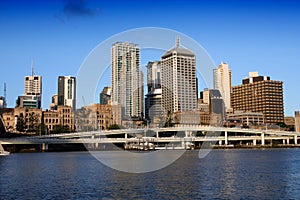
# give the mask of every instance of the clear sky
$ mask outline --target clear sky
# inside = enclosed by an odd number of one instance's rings
[[[242,79],[248,76],[248,71],[257,71],[262,75],[266,75],[275,80],[280,80],[284,82],[285,115],[293,115],[294,110],[300,110],[300,96],[298,80],[299,66],[297,59],[300,54],[299,48],[300,44],[300,1],[219,1],[213,0],[201,1],[160,1],[156,0],[148,1],[95,1],[74,0],[30,1],[0,0],[0,64],[1,68],[0,85],[0,95],[3,95],[3,82],[7,83],[7,101],[9,107],[14,107],[18,95],[22,95],[24,91],[24,76],[31,74],[31,63],[34,58],[35,74],[43,76],[43,109],[47,109],[51,101],[51,96],[57,92],[57,76],[62,75],[69,75],[76,76],[80,66],[91,50],[100,43],[113,35],[129,29],[144,27],[161,27],[175,30],[185,34],[194,39],[206,49],[215,63],[227,62],[232,70],[233,85],[240,85]],[[160,59],[156,54],[151,60]]]

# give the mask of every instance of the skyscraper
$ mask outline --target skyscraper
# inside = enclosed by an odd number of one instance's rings
[[[171,112],[182,111],[186,111],[193,110],[197,108],[197,93],[196,66],[196,57],[194,53],[189,50],[185,48],[180,47],[179,40],[177,38],[176,46],[170,50],[165,53],[161,58],[161,76],[162,98],[162,105],[164,110]]]
[[[147,67],[147,80],[148,94],[146,95],[145,104],[145,116],[148,121],[149,119],[151,123],[159,124],[159,122],[162,112],[161,99],[162,95],[161,86],[161,63],[160,61],[156,61],[154,62],[148,62]]]
[[[143,75],[140,69],[140,49],[137,44],[134,44],[126,42],[118,42],[113,45],[111,51],[111,57],[112,81],[111,79],[112,87],[112,104],[120,104],[122,107],[123,115],[131,117],[143,117]]]
[[[283,91],[283,82],[281,81],[270,80],[270,77],[266,76],[259,76],[257,72],[255,73],[250,73],[248,78],[243,79],[242,85],[232,87],[232,98],[231,96],[232,104],[232,108],[235,110],[240,110],[245,112],[249,111],[254,112],[260,112],[264,114],[265,119],[265,123],[270,124],[276,124],[284,121]]]
[[[217,69],[214,69],[214,89],[215,89],[219,90],[221,94],[225,104],[226,110],[229,110],[231,107],[231,71],[229,68],[228,64],[222,62],[218,67]]]
[[[58,79],[58,105],[61,106],[61,105],[73,107],[72,108],[74,111],[76,108],[76,77],[68,76],[59,76]]]
[[[4,97],[2,96],[0,96],[0,108],[6,108],[6,101]]]
[[[108,103],[111,99],[111,92],[112,88],[108,86],[106,86],[106,88],[105,86],[100,94],[100,104],[103,105],[107,105]]]
[[[42,77],[40,76],[34,75],[34,73],[33,71],[31,76],[25,76],[24,81],[24,94],[23,96],[19,96],[17,102],[17,107],[22,107],[37,108],[41,108],[42,87]]]

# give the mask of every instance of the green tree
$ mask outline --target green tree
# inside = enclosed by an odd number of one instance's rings
[[[37,126],[38,120],[38,115],[34,113],[29,113],[28,116],[27,121],[28,119],[28,132],[35,132],[37,129],[38,124]]]
[[[283,122],[278,122],[276,125],[280,126],[282,128],[286,128],[288,126]]]
[[[20,132],[24,132],[25,131],[26,125],[24,117],[20,115],[21,116],[17,116],[17,119],[16,130]]]
[[[47,126],[43,123],[39,124],[36,128],[36,134],[39,135],[46,135],[47,133]]]
[[[68,133],[72,132],[72,131],[68,125],[56,125],[52,128],[54,129],[51,131],[53,134],[64,133]]]
[[[113,124],[107,128],[109,129],[107,130],[113,130],[120,129],[124,129],[125,127],[121,125],[117,124]]]

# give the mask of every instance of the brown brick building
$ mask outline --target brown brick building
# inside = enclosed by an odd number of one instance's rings
[[[73,110],[71,106],[57,106],[57,110],[51,110],[43,111],[44,121],[45,124],[50,132],[54,129],[55,126],[59,125],[64,126],[68,126],[70,129],[70,131],[74,131],[75,127],[74,122],[74,115]]]
[[[258,76],[258,73],[249,73],[249,77],[242,80],[242,85],[232,87],[232,97],[231,95],[232,106],[234,110],[240,110],[246,112],[260,112],[264,114],[265,120],[264,120],[266,124],[275,124],[280,122],[284,122],[284,116],[283,93],[283,81],[278,81],[270,80],[270,77],[266,76]]]

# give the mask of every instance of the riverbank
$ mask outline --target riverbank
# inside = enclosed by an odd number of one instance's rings
[[[28,145],[2,145],[6,151],[8,151],[12,153],[44,152],[70,152],[75,151],[73,152],[80,151],[125,151],[124,147],[119,144],[116,145],[112,144],[103,145],[97,149],[88,147],[83,144],[55,144],[49,145],[48,149],[46,150],[42,150],[42,145],[32,145],[26,144]],[[200,149],[270,149],[275,148],[273,149],[284,148],[300,148],[300,145],[296,145],[292,144],[288,145],[277,144],[275,145],[224,145],[200,146],[196,146],[194,150],[196,151]],[[162,147],[154,149],[157,151],[162,150],[172,151],[173,150],[186,150],[190,151],[190,149],[180,148],[173,148],[169,146],[167,147]]]

